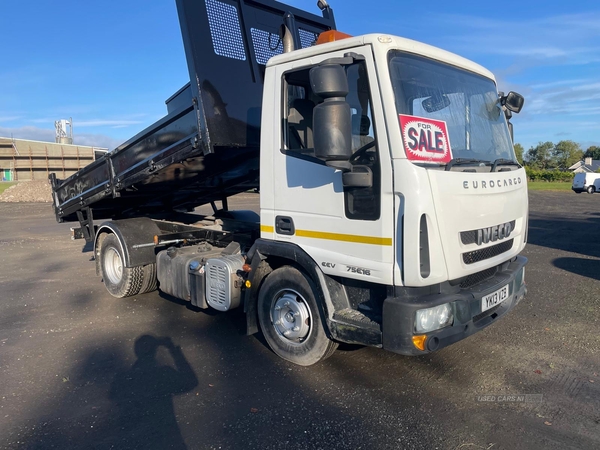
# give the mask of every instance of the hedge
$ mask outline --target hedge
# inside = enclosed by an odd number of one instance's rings
[[[525,168],[528,180],[531,181],[559,182],[572,182],[575,174],[571,172],[565,172],[557,170],[543,170],[531,168],[526,166]]]

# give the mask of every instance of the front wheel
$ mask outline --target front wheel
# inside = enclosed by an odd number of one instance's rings
[[[266,340],[273,351],[282,358],[298,365],[307,366],[314,364],[332,355],[338,345],[327,337],[311,283],[301,272],[291,266],[284,266],[272,272],[266,279],[260,290],[258,298],[258,316],[260,325]]]
[[[593,194],[595,191],[595,190],[594,186],[589,186],[587,189],[587,193],[589,194]]]

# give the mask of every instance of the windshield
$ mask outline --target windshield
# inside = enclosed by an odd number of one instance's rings
[[[416,163],[443,165],[458,159],[469,159],[474,164],[504,160],[515,161],[515,155],[505,119],[499,102],[495,84],[492,80],[465,70],[426,58],[398,51],[391,51],[389,58],[390,72],[395,95],[395,102],[399,118],[407,158]]]

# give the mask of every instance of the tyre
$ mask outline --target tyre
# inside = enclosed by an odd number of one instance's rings
[[[587,189],[587,193],[589,194],[593,194],[595,191],[595,187],[593,186],[589,186]]]
[[[126,268],[124,264],[125,259],[121,249],[121,245],[117,237],[113,234],[109,234],[104,239],[101,246],[100,257],[102,276],[105,286],[111,295],[118,298],[122,298],[135,295],[139,293],[144,280],[144,271],[143,267]]]
[[[156,265],[157,264],[154,263],[143,266],[143,277],[142,284],[140,288],[139,294],[143,294],[157,290],[158,286],[158,283],[156,271]]]
[[[286,360],[302,366],[310,366],[332,355],[338,345],[327,337],[323,321],[316,301],[312,284],[299,270],[289,266],[284,266],[272,272],[266,279],[259,292],[258,299],[258,318],[264,336],[269,346],[277,355]]]

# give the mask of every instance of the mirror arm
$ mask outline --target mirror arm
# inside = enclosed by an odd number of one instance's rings
[[[358,61],[364,61],[365,57],[356,53],[352,52],[344,53],[344,57],[339,57],[331,58],[323,61],[318,65],[326,65],[335,64],[345,66],[351,65]]]
[[[507,124],[512,142],[514,143],[513,125],[510,121],[513,115],[511,111],[505,107],[503,107],[503,109]]]

